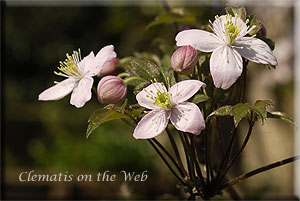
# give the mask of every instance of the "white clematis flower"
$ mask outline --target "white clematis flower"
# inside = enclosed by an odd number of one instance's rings
[[[179,130],[186,132],[192,133],[198,135],[205,127],[205,122],[202,115],[200,110],[196,104],[187,102],[183,102],[190,98],[202,87],[207,86],[203,82],[195,80],[186,80],[178,83],[172,86],[168,92],[166,88],[162,83],[154,83],[145,88],[144,90],[137,94],[136,98],[139,105],[148,109],[151,109],[152,111],[143,117],[135,129],[133,136],[137,139],[147,139],[155,137],[163,132],[167,126],[170,118],[172,124]]]
[[[266,64],[277,65],[277,61],[270,48],[266,43],[259,39],[252,37],[245,37],[255,26],[251,27],[247,26],[248,21],[245,22],[237,16],[233,17],[230,15],[224,15],[219,17],[217,16],[211,27],[214,33],[196,29],[186,30],[179,32],[175,38],[177,46],[184,46],[189,45],[203,52],[212,52],[210,60],[210,69],[214,83],[217,88],[227,89],[235,82],[242,73],[243,65],[242,57],[257,63]]]
[[[64,62],[60,62],[60,67],[57,68],[62,72],[54,72],[55,74],[68,78],[60,82],[44,91],[40,94],[38,99],[44,101],[55,100],[59,100],[67,95],[72,92],[70,104],[74,105],[78,108],[82,107],[85,103],[91,99],[91,89],[94,81],[92,77],[98,74],[102,69],[105,63],[111,60],[116,57],[116,53],[114,51],[114,45],[109,45],[104,47],[98,52],[96,56],[94,55],[93,51],[87,56],[81,59],[80,49],[78,52],[74,51],[72,55],[67,54],[67,58]]]

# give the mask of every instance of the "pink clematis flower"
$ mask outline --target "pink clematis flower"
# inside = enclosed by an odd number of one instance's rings
[[[245,37],[255,26],[249,27],[247,25],[248,21],[245,22],[237,16],[233,17],[230,15],[224,15],[217,18],[212,24],[211,30],[212,29],[214,33],[212,33],[197,29],[185,30],[178,33],[175,39],[177,42],[177,46],[184,46],[189,45],[203,52],[212,52],[210,60],[210,69],[214,83],[217,88],[227,89],[235,82],[242,73],[243,67],[243,62],[242,57],[257,63],[266,64],[277,65],[277,61],[271,50],[267,44],[261,40],[253,37]]]
[[[104,47],[98,52],[96,56],[94,55],[93,50],[89,55],[85,57],[81,60],[80,49],[77,53],[75,50],[71,56],[67,54],[67,58],[64,62],[60,62],[60,67],[57,68],[62,72],[54,72],[55,74],[68,78],[60,82],[44,91],[40,94],[38,99],[43,101],[56,100],[61,99],[67,95],[72,92],[70,103],[72,105],[74,105],[78,108],[83,107],[85,103],[91,99],[91,89],[94,81],[92,77],[98,74],[102,69],[105,63],[111,60],[116,57],[116,53],[114,51],[114,45],[109,45]]]
[[[147,139],[155,137],[163,132],[168,125],[169,119],[176,129],[186,132],[192,133],[196,135],[200,134],[201,130],[205,129],[205,122],[202,115],[200,110],[196,104],[187,102],[183,102],[190,98],[202,87],[207,86],[203,82],[195,80],[186,80],[178,83],[174,85],[167,91],[166,87],[161,83],[154,83],[145,88],[144,90],[137,94],[136,98],[140,106],[153,110],[146,115],[145,115],[138,124],[134,131],[133,136],[137,139]]]

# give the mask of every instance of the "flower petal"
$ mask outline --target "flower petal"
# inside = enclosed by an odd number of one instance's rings
[[[170,92],[172,95],[172,101],[174,104],[185,101],[192,97],[201,87],[206,87],[205,83],[202,82],[197,80],[185,80],[178,83],[177,83],[170,88]]]
[[[237,51],[245,58],[256,63],[267,64],[276,65],[278,64],[276,58],[273,54],[272,51],[268,45],[263,41],[259,39],[250,37],[243,37],[236,41],[235,40],[234,46],[233,44],[235,50]]]
[[[193,103],[183,102],[184,103],[180,103],[173,107],[170,118],[171,122],[178,130],[195,134],[196,135],[200,134],[201,130],[205,129],[205,122],[200,110],[197,105]]]
[[[89,73],[92,76],[97,75],[101,71],[103,67],[106,62],[110,61],[117,56],[116,52],[114,51],[114,47],[113,45],[110,45],[103,47],[97,54],[94,60],[90,66],[88,67]]]
[[[92,77],[83,77],[79,82],[77,86],[75,87],[71,96],[70,104],[74,105],[78,108],[82,107],[85,103],[91,99],[91,89],[94,81]]]
[[[246,24],[243,20],[238,17],[233,17],[229,15],[223,15],[221,16],[216,18],[216,19],[213,23],[213,27],[214,31],[219,38],[225,39],[225,30],[224,25],[228,23],[228,21],[232,21],[233,24],[236,24],[237,27],[240,27],[240,33],[238,37],[243,36],[247,34],[247,30],[248,28]]]
[[[167,126],[169,119],[170,115],[170,111],[162,110],[153,110],[148,114],[143,117],[135,129],[133,134],[134,138],[139,139],[146,139],[153,138],[162,133]]]
[[[92,66],[95,59],[95,56],[93,51],[91,51],[89,55],[83,58],[79,63],[80,64],[78,64],[81,71],[81,73],[82,71],[84,75],[85,74],[89,71],[91,70],[88,68]]]
[[[155,101],[152,99],[157,96],[157,93],[158,91],[163,92],[167,92],[167,90],[163,84],[161,83],[154,83],[145,88],[140,92],[137,94],[136,98],[138,102],[139,105],[146,108],[151,109],[160,108],[159,106],[155,105],[154,104]]]
[[[189,30],[185,30],[178,33],[175,39],[177,41],[176,45],[179,46],[185,46],[189,45],[196,49],[201,51],[204,52],[211,52],[221,45],[224,43],[215,35],[215,34],[201,30],[195,29],[191,29]]]
[[[230,87],[231,85],[235,83],[235,82],[241,74],[243,69],[242,58],[240,54],[234,49],[231,49],[233,48],[227,46],[223,46],[223,47],[218,48],[214,51],[213,52],[210,59],[210,69],[214,83],[214,85],[218,88],[226,89]]]
[[[64,97],[70,93],[71,93],[74,88],[76,84],[76,80],[72,78],[68,78],[47,89],[40,94],[38,98],[38,100],[46,101],[53,100],[58,100]]]

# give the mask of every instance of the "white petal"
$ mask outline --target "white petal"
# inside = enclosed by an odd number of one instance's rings
[[[189,45],[196,49],[201,51],[204,52],[211,52],[224,43],[220,40],[220,38],[219,40],[215,34],[201,30],[195,29],[191,29],[189,30],[185,30],[178,33],[175,39],[177,41],[176,45],[179,46],[184,46]]]
[[[170,118],[171,122],[178,130],[191,133],[198,135],[205,127],[205,122],[200,110],[197,105],[193,103],[183,102],[184,103],[180,103],[173,107],[171,111],[171,116]]]
[[[95,56],[93,51],[91,51],[89,55],[83,58],[79,63],[79,67],[81,71],[84,74],[89,71],[91,70],[88,68],[92,66],[95,59]]]
[[[148,114],[144,116],[138,124],[134,131],[133,136],[137,139],[146,139],[153,138],[162,133],[167,126],[169,119],[170,115],[170,111],[162,110],[153,110]]]
[[[205,87],[206,86],[205,83],[202,82],[197,80],[187,80],[177,83],[170,88],[170,92],[172,95],[172,102],[176,104],[176,103],[185,101],[192,97],[201,87]]]
[[[64,97],[70,93],[71,93],[74,88],[76,84],[76,80],[72,78],[68,78],[47,89],[40,94],[38,100],[46,101],[53,100],[58,100]]]
[[[91,99],[91,89],[94,81],[92,77],[83,77],[79,82],[77,86],[75,87],[71,96],[70,104],[74,105],[78,108],[82,107],[85,103]]]
[[[235,82],[241,74],[243,69],[242,57],[241,56],[236,50],[231,48],[232,47],[224,46],[219,48],[218,48],[214,51],[213,52],[210,59],[210,70],[213,78],[214,84],[217,88],[228,89],[232,84],[236,83]]]
[[[235,49],[245,58],[256,63],[266,64],[277,65],[277,61],[270,48],[265,42],[259,39],[250,37],[243,37],[238,40],[233,44],[234,48]]]
[[[101,71],[103,67],[106,62],[110,61],[117,56],[116,52],[114,51],[114,47],[113,45],[110,45],[103,47],[97,54],[92,64],[93,65],[90,65],[88,69],[89,69],[89,74],[92,76],[96,75]]]
[[[140,92],[137,94],[136,98],[138,102],[139,105],[146,108],[150,109],[161,108],[158,106],[153,104],[155,103],[154,99],[157,95],[158,90],[159,91],[163,93],[163,92],[167,92],[167,90],[163,84],[161,83],[154,83],[145,88]]]
[[[228,23],[227,22],[231,20],[234,25],[235,23],[237,27],[240,27],[240,33],[238,37],[240,36],[244,36],[247,32],[248,27],[244,21],[238,17],[232,17],[231,19],[229,15],[222,15],[215,20],[213,24],[213,27],[216,33],[220,38],[224,39],[225,37],[225,30],[224,25]]]

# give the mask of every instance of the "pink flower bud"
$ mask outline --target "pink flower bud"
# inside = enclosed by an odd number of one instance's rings
[[[98,75],[96,76],[103,77],[107,75],[116,75],[118,70],[116,66],[119,62],[119,59],[117,58],[116,58],[112,59],[112,60],[105,63],[102,69]]]
[[[194,68],[198,61],[198,56],[197,52],[193,47],[189,46],[182,46],[174,52],[171,58],[171,65],[175,71],[185,73],[190,71]]]
[[[124,99],[126,95],[127,89],[122,79],[115,76],[107,76],[103,78],[102,78],[99,83],[97,88],[98,98],[101,103],[110,104],[115,104],[119,103]]]

